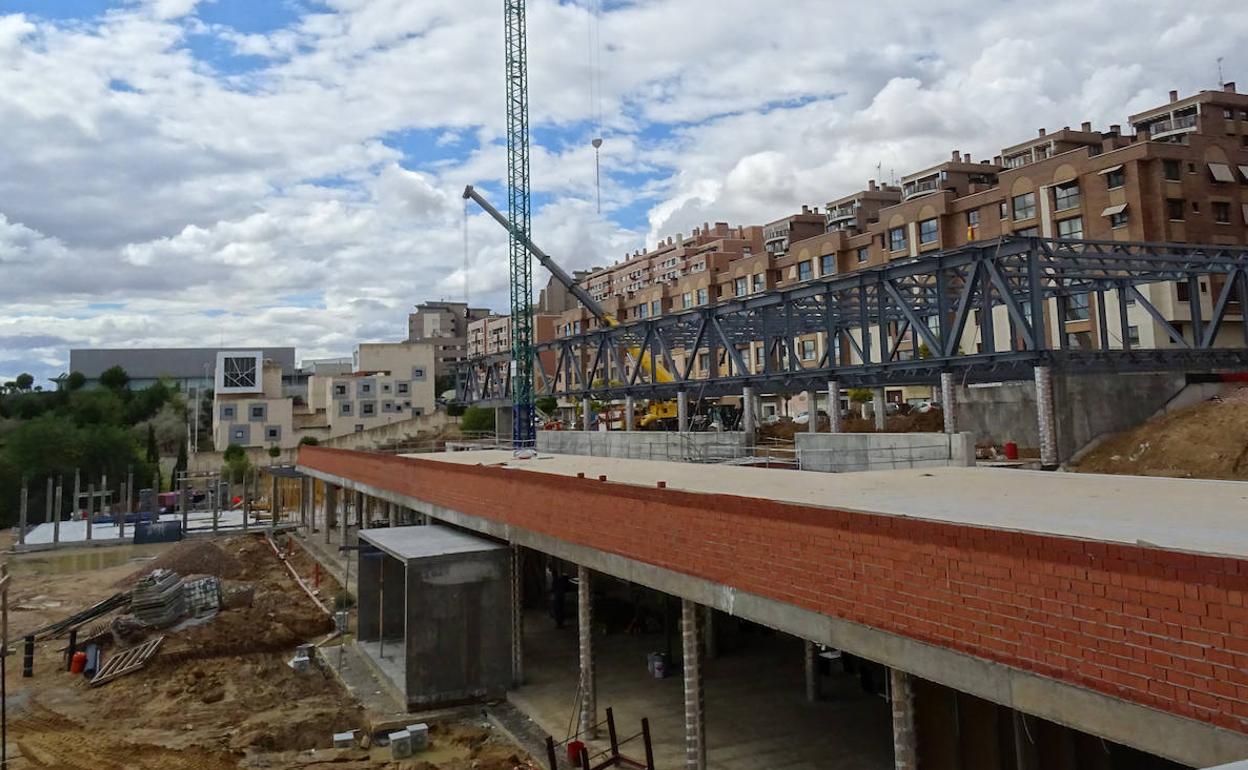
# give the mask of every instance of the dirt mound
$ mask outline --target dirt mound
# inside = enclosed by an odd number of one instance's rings
[[[215,543],[207,541],[185,541],[175,546],[141,569],[116,584],[117,588],[127,588],[132,586],[135,581],[157,569],[169,569],[181,575],[212,575],[223,578],[239,578],[244,572],[243,563],[235,556],[228,553]]]
[[[1162,415],[1131,430],[1111,436],[1089,451],[1072,469],[1078,472],[1216,479],[1248,480],[1248,388],[1242,388],[1227,396]]]
[[[886,427],[884,432],[893,433],[928,432],[944,432],[943,414],[938,408],[926,412],[910,411],[904,414],[894,414],[886,417]],[[797,433],[804,433],[809,429],[808,424],[799,424],[792,421],[783,421],[773,424],[760,427],[760,435],[767,438],[791,441]],[[873,419],[865,419],[860,416],[849,416],[842,419],[842,433],[877,433]],[[828,419],[825,417],[820,419],[820,432],[828,432]]]

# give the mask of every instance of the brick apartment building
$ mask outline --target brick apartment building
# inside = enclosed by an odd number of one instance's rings
[[[1009,235],[1099,240],[1248,244],[1248,98],[1228,82],[1222,90],[1204,91],[1183,99],[1171,91],[1169,103],[1130,117],[1130,132],[1117,125],[1096,132],[1089,123],[1050,132],[1040,128],[1035,137],[1002,150],[991,161],[954,150],[945,162],[902,177],[898,187],[869,182],[864,190],[828,202],[824,215],[811,209],[762,226],[703,225],[690,236],[678,235],[611,266],[589,272],[581,280],[591,294],[622,321],[643,319],[879,265]],[[1050,341],[1065,333],[1071,347],[1093,348],[1099,345],[1097,296],[1075,296],[1061,309],[1051,300],[1044,321]],[[1190,287],[1166,282],[1140,289],[1175,328],[1191,336]],[[1157,348],[1176,344],[1138,303],[1128,302],[1129,344]],[[560,314],[558,332],[562,337],[596,327],[584,309],[578,306]],[[826,340],[817,334],[796,340],[799,357],[808,362],[820,360]],[[996,348],[1008,347],[1009,325],[1003,308],[994,309]],[[982,345],[978,316],[963,338],[962,350],[973,353]],[[1207,319],[1220,286],[1201,282],[1199,300]],[[899,349],[902,357],[917,355],[914,339],[902,339]],[[1106,318],[1118,318],[1117,298],[1106,294]],[[763,348],[759,342],[747,361],[761,371]],[[1111,322],[1109,347],[1124,347]],[[836,354],[841,363],[857,362],[848,348]],[[1231,303],[1226,320],[1239,318],[1239,303]],[[708,362],[696,362],[694,376],[705,375]],[[1236,345],[1229,337],[1214,344]],[[877,338],[880,348],[892,341]]]

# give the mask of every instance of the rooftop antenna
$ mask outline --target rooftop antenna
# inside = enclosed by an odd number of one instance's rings
[[[1217,69],[1218,71],[1218,84],[1219,88],[1223,87],[1225,83],[1223,72],[1222,61],[1223,63],[1223,57],[1220,56],[1216,58]]]

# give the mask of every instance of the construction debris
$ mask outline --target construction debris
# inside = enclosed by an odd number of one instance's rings
[[[160,636],[131,648],[117,652],[104,663],[90,683],[91,687],[96,687],[143,668],[154,654],[164,640],[165,636]]]
[[[116,593],[88,608],[63,619],[40,628],[33,632],[33,636],[37,639],[60,636],[69,630],[77,628],[94,619],[125,606],[130,600],[126,593]]]
[[[169,570],[158,569],[139,580],[132,592],[131,599],[131,609],[136,618],[151,627],[162,628],[173,624],[187,613],[187,606],[184,581],[176,573]]]
[[[219,578],[212,576],[186,582],[184,586],[187,610],[192,616],[200,616],[207,613],[217,611],[221,605],[221,586]]]

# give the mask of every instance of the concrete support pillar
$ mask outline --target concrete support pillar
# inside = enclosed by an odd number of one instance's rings
[[[591,400],[589,396],[583,396],[582,401],[582,427],[584,431],[588,431],[592,430],[591,404]]]
[[[357,512],[359,507],[358,491],[351,495],[352,502],[348,503],[348,497],[347,492],[344,488],[344,492],[340,503],[342,508],[339,518],[341,545],[349,545],[349,534],[351,518],[349,507],[354,507]]]
[[[360,529],[367,529],[366,504],[367,506],[365,495],[360,491],[355,491],[353,495],[353,502],[354,514],[356,526]]]
[[[757,428],[757,416],[755,410],[755,403],[754,388],[748,385],[743,387],[742,394],[742,429],[746,435],[747,441],[751,441]]]
[[[513,544],[511,548],[511,644],[512,686],[517,687],[523,684],[523,638],[524,626],[523,603],[523,552],[521,546]]]
[[[49,476],[46,487],[45,514],[46,521],[51,521],[52,517],[54,490],[54,483],[53,478]],[[26,488],[24,484],[22,488]]]
[[[634,397],[630,395],[625,397],[624,414],[624,431],[634,431],[634,418],[635,402]]]
[[[913,680],[909,674],[894,668],[890,670],[891,709],[892,713],[895,770],[917,770],[918,766],[915,724],[915,710]]]
[[[842,420],[842,416],[840,407],[841,395],[841,390],[839,381],[835,379],[828,380],[828,395],[829,407],[828,411],[830,419],[830,432],[835,433],[839,433],[843,431]]]
[[[952,434],[957,432],[956,407],[954,384],[954,375],[950,372],[941,372],[940,377],[940,400],[943,417],[945,433]]]
[[[23,478],[20,493],[18,544],[24,544],[28,518],[28,498],[29,492],[25,477]],[[48,494],[48,508],[50,513],[52,501],[52,495]],[[52,480],[50,476],[48,487],[50,492],[52,489]]]
[[[580,680],[581,697],[578,730],[581,739],[591,739],[596,737],[597,710],[596,705],[596,674],[594,666],[592,643],[592,600],[590,571],[586,568],[578,565],[577,570],[578,591],[577,596]]]
[[[390,527],[393,528],[399,526],[399,506],[394,503],[388,503],[388,522]]]
[[[705,660],[712,660],[716,658],[718,654],[717,643],[717,637],[715,631],[715,619],[714,608],[709,606],[703,606],[702,637]]]
[[[1034,377],[1036,392],[1037,413],[1039,433],[1041,466],[1047,470],[1057,469],[1059,462],[1057,444],[1054,398],[1051,367],[1045,365],[1034,367]]]
[[[878,387],[873,389],[873,400],[874,422],[876,430],[881,432],[886,430],[886,410],[885,391],[883,387]]]
[[[307,519],[308,533],[316,531],[316,494],[317,480],[313,477],[307,477],[307,505],[308,515]]]
[[[326,482],[324,496],[324,542],[327,544],[331,543],[331,533],[337,524],[337,486]]]
[[[811,388],[806,391],[808,406],[808,424],[807,428],[808,432],[813,433],[819,432],[819,419],[817,406],[818,400],[818,393],[816,389]]]
[[[94,515],[95,493],[96,487],[93,481],[88,486],[88,496],[85,516],[86,528],[86,534],[85,539],[89,542],[93,540],[93,523]]]
[[[63,480],[58,477],[54,498],[54,514],[52,522],[53,528],[53,542],[54,546],[59,543],[59,532],[63,507]]]
[[[279,489],[278,478],[276,474],[270,471],[270,529],[272,530],[276,525],[279,513]],[[215,521],[215,511],[216,509],[214,505],[214,523]]]
[[[244,471],[241,481],[242,512],[243,532],[246,533],[249,531],[254,505],[254,496],[251,491],[251,486],[250,482],[252,471]]]
[[[71,504],[72,512],[71,519],[76,517],[80,510],[81,500],[81,479],[79,469],[75,469],[73,492],[73,500]],[[154,485],[153,492],[153,500],[155,501],[156,495],[159,491],[158,486]],[[185,532],[185,522],[183,528]]]
[[[684,390],[679,390],[677,395],[678,430],[681,434],[689,432],[689,413],[688,392]]]
[[[805,693],[807,702],[815,702],[819,700],[819,688],[817,662],[817,644],[805,640],[804,647]]]
[[[702,677],[700,613],[697,603],[682,598],[681,613],[681,622],[686,743],[685,770],[705,770],[707,766],[704,698]]]

